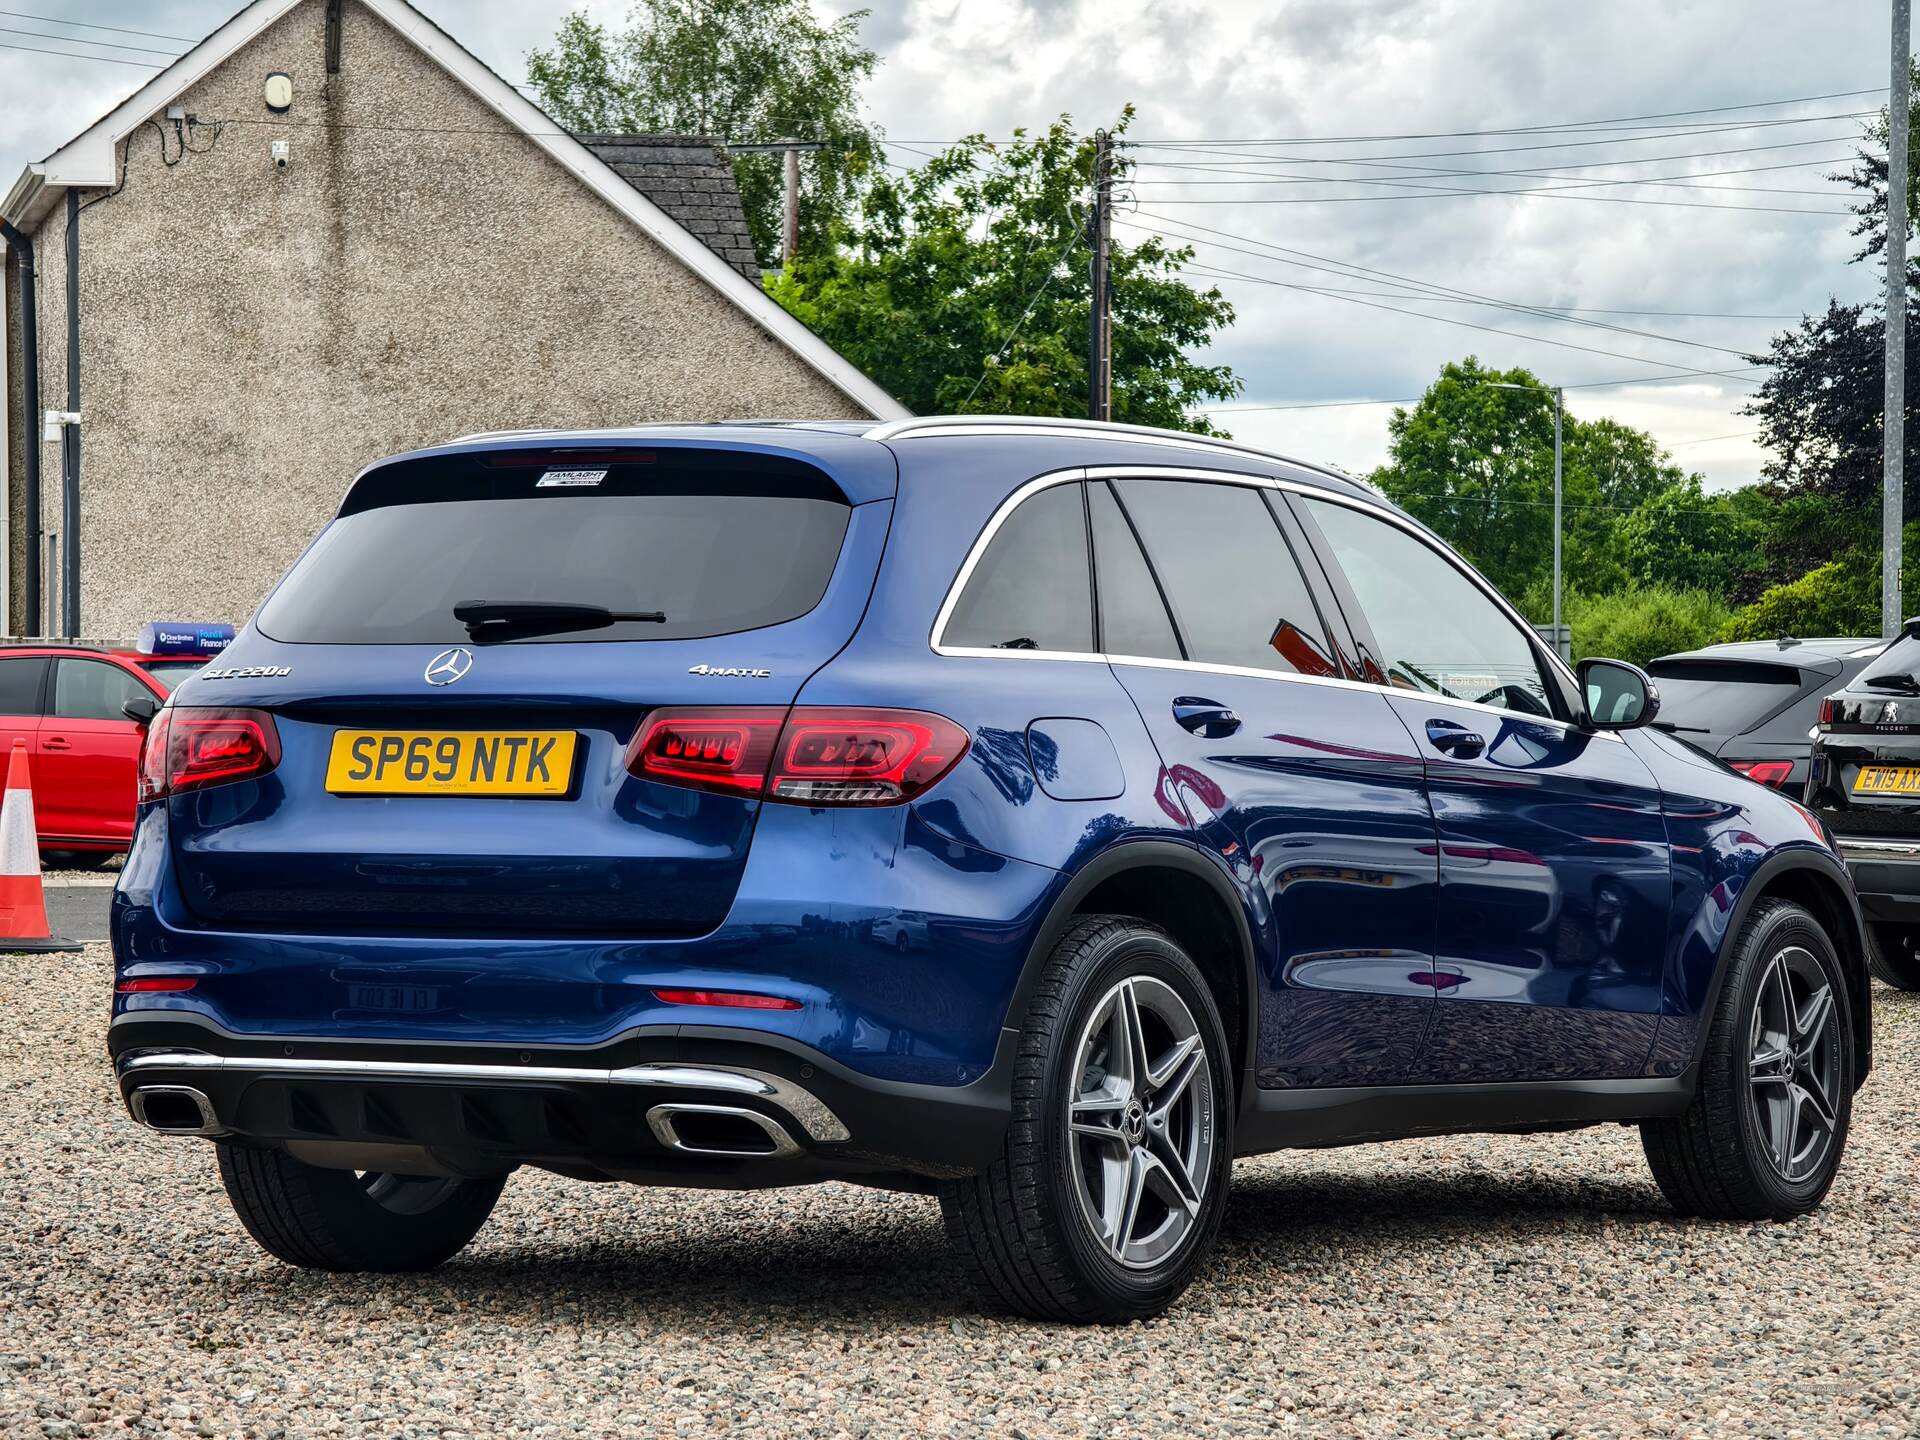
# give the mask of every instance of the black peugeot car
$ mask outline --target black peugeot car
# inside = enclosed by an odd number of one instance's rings
[[[1805,800],[1831,828],[1851,870],[1873,941],[1872,969],[1881,980],[1903,990],[1920,990],[1920,616],[1907,621],[1902,633],[1849,683],[1823,701],[1817,716]]]

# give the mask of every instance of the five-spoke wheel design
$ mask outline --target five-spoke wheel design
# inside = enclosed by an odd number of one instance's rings
[[[1199,1024],[1176,990],[1156,978],[1133,975],[1112,986],[1094,1009],[1077,1042],[1075,1068],[1080,1083],[1069,1099],[1067,1120],[1073,1176],[1082,1217],[1106,1251],[1120,1264],[1136,1269],[1156,1265],[1176,1251],[1194,1232],[1211,1174],[1215,1133],[1211,1068]]]
[[[1794,1182],[1819,1170],[1835,1140],[1842,1064],[1839,1016],[1827,973],[1806,948],[1791,945],[1774,954],[1762,975],[1753,1012],[1748,1054],[1750,1105],[1769,1158],[1782,1178]]]

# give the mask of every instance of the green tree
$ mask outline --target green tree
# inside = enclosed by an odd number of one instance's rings
[[[1761,527],[1733,494],[1707,494],[1696,474],[1646,497],[1618,522],[1618,548],[1628,579],[1638,586],[1661,583],[1728,596],[1736,590],[1738,580],[1752,568]]]
[[[1087,414],[1090,287],[1084,234],[1094,147],[1063,118],[1036,135],[1019,130],[1007,145],[972,136],[904,176],[876,176],[831,247],[805,252],[767,287],[777,301],[909,407],[921,413],[966,412],[1074,416]],[[1218,288],[1196,289],[1180,276],[1191,251],[1150,237],[1135,245],[1112,245],[1113,419],[1212,433],[1194,406],[1240,393],[1241,382],[1228,367],[1207,365],[1193,358],[1234,316]]]
[[[848,211],[862,182],[882,161],[877,133],[863,117],[858,88],[879,62],[858,36],[864,9],[821,24],[807,0],[637,0],[624,28],[611,30],[576,11],[564,18],[550,48],[529,53],[527,74],[540,102],[555,119],[575,132],[652,132],[693,134],[741,144],[795,138],[823,143],[824,149],[803,154],[799,213],[802,252],[823,247],[834,221]],[[736,155],[732,162],[761,266],[776,264],[781,239],[782,155]]]
[[[1389,423],[1390,459],[1370,477],[1388,496],[1443,535],[1509,596],[1527,595],[1550,579],[1552,547],[1553,407],[1551,394],[1527,369],[1496,370],[1471,357],[1448,365],[1414,408],[1396,409]],[[1582,421],[1569,414],[1563,420],[1563,572],[1568,586],[1603,592],[1625,582],[1628,573],[1620,548],[1621,519],[1649,498],[1685,479],[1650,436],[1609,419]]]

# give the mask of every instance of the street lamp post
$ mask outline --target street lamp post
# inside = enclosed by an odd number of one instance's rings
[[[1562,541],[1563,447],[1562,443],[1564,400],[1564,388],[1516,384],[1509,382],[1485,382],[1488,387],[1537,393],[1551,393],[1554,398],[1554,458],[1552,544],[1552,618],[1555,649],[1559,652],[1562,620]]]

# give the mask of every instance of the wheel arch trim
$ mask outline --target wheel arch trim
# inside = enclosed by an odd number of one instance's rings
[[[1691,1063],[1697,1067],[1705,1057],[1710,1019],[1730,973],[1734,948],[1755,905],[1764,898],[1781,898],[1776,883],[1782,875],[1806,871],[1817,877],[1852,932],[1847,936],[1831,936],[1848,983],[1851,1020],[1858,1052],[1855,1081],[1856,1090],[1871,1069],[1872,1041],[1870,1006],[1871,983],[1867,969],[1868,941],[1858,901],[1843,861],[1823,851],[1796,848],[1774,852],[1765,858],[1748,877],[1734,905],[1716,959],[1714,972],[1696,1019],[1696,1031],[1691,1048]]]
[[[1240,1053],[1233,1057],[1237,1110],[1244,1112],[1250,1100],[1259,1026],[1258,986],[1253,927],[1244,895],[1219,862],[1195,844],[1162,839],[1121,841],[1096,854],[1071,875],[1036,931],[1009,1004],[1005,1025],[1016,1029],[1046,960],[1087,899],[1101,885],[1123,874],[1161,869],[1176,871],[1197,879],[1211,889],[1228,914],[1238,953],[1234,958],[1241,978],[1241,1022]]]

